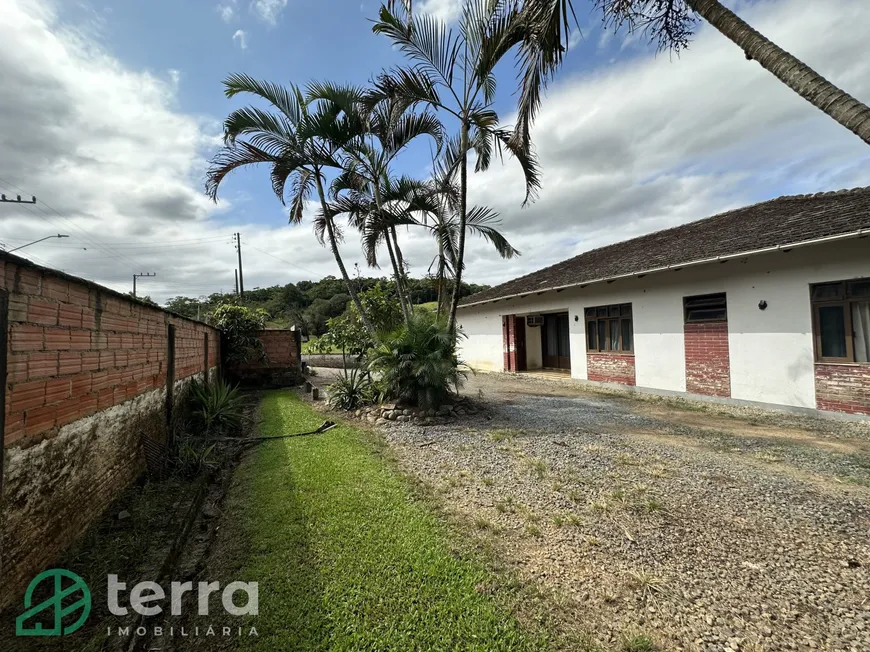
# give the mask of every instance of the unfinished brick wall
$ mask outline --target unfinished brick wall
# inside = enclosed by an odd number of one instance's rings
[[[684,325],[686,384],[686,391],[695,394],[724,397],[730,397],[730,360],[727,322],[709,322],[705,323],[692,323]]]
[[[815,381],[817,409],[842,412],[853,414],[870,415],[870,366],[857,364],[844,364],[816,363],[815,368]]]
[[[259,339],[263,342],[265,355],[264,360],[252,360],[245,363],[232,365],[228,370],[231,380],[245,386],[266,387],[286,387],[296,385],[302,381],[301,368],[301,347],[300,332],[288,329],[266,329],[258,334]]]
[[[587,353],[587,378],[591,381],[612,383],[632,386],[636,386],[635,355],[612,353]]]
[[[203,324],[177,317],[86,281],[37,267],[11,255],[0,256],[2,288],[8,293],[7,361],[2,499],[3,516],[0,567],[4,589],[0,605],[14,597],[39,570],[51,562],[144,470],[141,443],[143,435],[166,442],[168,327],[174,327],[175,350],[174,379],[176,385],[219,364],[219,332]],[[208,338],[208,362],[204,358]]]

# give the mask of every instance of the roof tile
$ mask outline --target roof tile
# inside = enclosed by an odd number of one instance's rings
[[[724,256],[732,256],[777,246],[793,245],[801,242],[845,234],[870,227],[870,187],[848,190],[782,197],[733,210],[683,225],[592,250],[551,266],[464,298],[459,305],[466,305],[550,289],[562,288]]]

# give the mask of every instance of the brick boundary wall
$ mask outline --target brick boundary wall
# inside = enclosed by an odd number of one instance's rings
[[[94,519],[98,518],[117,496],[145,470],[141,446],[143,435],[166,444],[168,437],[167,367],[170,325],[175,333],[174,390],[207,369],[215,375],[219,364],[219,333],[214,328],[176,315],[88,281],[40,267],[5,252],[0,255],[0,282],[8,297],[7,362],[2,495],[0,533],[0,607],[13,602],[36,573],[57,560]]]
[[[731,397],[730,376],[730,360],[727,322],[710,322],[706,323],[692,323],[684,325],[686,391],[694,394],[723,397]]]
[[[635,356],[631,355],[614,353],[587,353],[587,377],[590,381],[620,384],[630,386],[636,386]]]
[[[266,359],[259,361],[253,361],[228,367],[228,374],[232,380],[245,386],[262,387],[285,387],[297,385],[302,381],[301,366],[301,332],[289,329],[265,329],[259,333],[259,339],[263,342]]]
[[[822,410],[842,412],[861,415],[870,415],[870,365],[845,364],[815,363],[815,381],[817,409]]]

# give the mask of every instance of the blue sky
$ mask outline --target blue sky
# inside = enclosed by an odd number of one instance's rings
[[[266,286],[336,273],[334,259],[315,240],[309,222],[291,228],[263,169],[235,174],[222,188],[218,206],[203,196],[204,170],[220,142],[220,121],[244,99],[226,100],[220,82],[229,73],[242,72],[281,83],[323,79],[364,84],[376,72],[402,60],[386,39],[370,33],[376,2],[253,0],[118,1],[0,0],[6,31],[0,46],[0,85],[17,90],[0,96],[0,192],[38,195],[36,208],[5,207],[0,214],[0,240],[10,248],[53,232],[69,232],[70,239],[49,241],[21,251],[33,259],[126,291],[133,271],[156,271],[146,290],[160,300],[177,294],[198,295],[231,288],[236,259],[229,234],[242,232],[247,287]],[[595,247],[777,196],[867,185],[870,174],[870,151],[861,141],[795,95],[713,29],[701,25],[691,46],[679,59],[658,54],[641,37],[607,32],[584,2],[577,4],[583,38],[575,34],[563,69],[550,88],[533,134],[543,170],[544,187],[536,204],[522,209],[522,178],[513,161],[471,178],[471,201],[492,206],[502,215],[504,233],[524,255],[504,262],[483,241],[469,242],[467,279],[494,284]],[[729,2],[749,23],[863,101],[870,102],[870,66],[865,35],[870,32],[870,6],[861,0],[759,0]],[[401,234],[413,274],[425,274],[435,250],[426,232],[410,228]],[[512,122],[515,82],[513,66],[505,63],[499,76],[498,110],[505,124]],[[416,0],[418,9],[451,22],[460,0]],[[401,160],[400,172],[425,175],[429,147],[422,143]],[[384,274],[364,267],[356,234],[348,231],[342,250],[349,267],[358,262],[366,274]]]

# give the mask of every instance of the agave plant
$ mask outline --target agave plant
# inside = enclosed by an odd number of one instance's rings
[[[378,396],[377,386],[372,381],[370,375],[367,371],[356,368],[343,370],[336,381],[328,386],[328,404],[334,409],[339,409],[349,411],[354,410],[361,406],[375,402]]]
[[[206,383],[195,379],[190,385],[190,395],[192,404],[191,417],[194,427],[201,432],[203,438],[230,433],[240,428],[243,416],[243,397],[239,394],[238,387],[232,387],[222,380]]]

